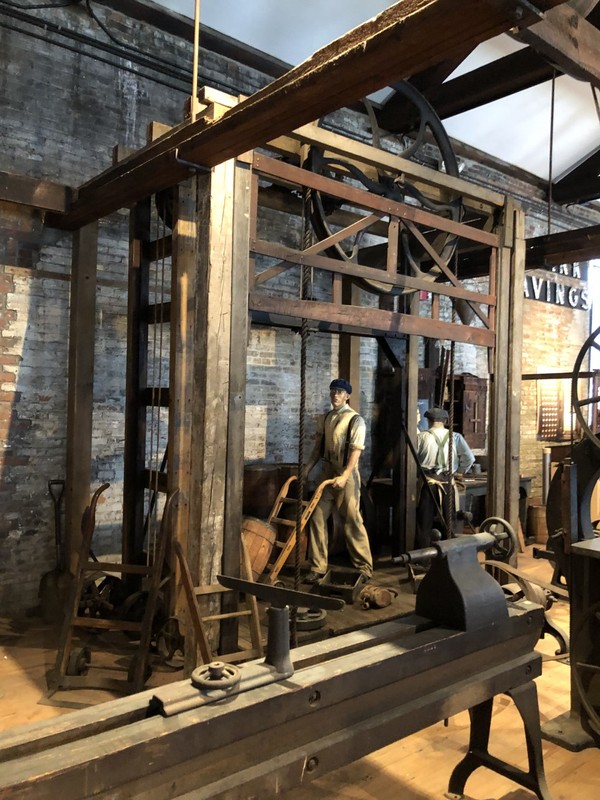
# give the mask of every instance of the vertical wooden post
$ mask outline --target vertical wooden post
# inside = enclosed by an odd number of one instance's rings
[[[239,574],[240,564],[240,536],[242,516],[245,430],[247,348],[248,340],[249,245],[250,227],[250,211],[252,187],[251,161],[246,163],[238,159],[235,166],[234,181],[233,233],[231,259],[232,280],[231,301],[230,381],[229,390],[229,420],[227,444],[227,458],[228,466],[226,486],[225,533],[223,560],[223,569],[226,574]]]
[[[185,554],[188,547],[188,534],[192,451],[190,445],[193,415],[194,393],[194,334],[196,293],[202,289],[197,284],[198,266],[197,180],[193,178],[175,188],[176,196],[175,220],[172,237],[172,253],[170,331],[169,422],[168,459],[168,492],[179,491],[171,532],[173,539],[180,543]],[[185,607],[185,598],[173,598],[178,611]],[[191,577],[197,581],[197,573]]]
[[[90,499],[93,393],[98,227],[95,221],[74,233],[71,281],[67,415],[67,452],[65,504],[66,533],[65,538],[65,561],[73,572],[81,544],[81,525],[82,515]]]
[[[360,360],[361,337],[343,334],[340,337],[338,361],[339,367],[339,376],[349,380],[353,388],[353,394],[350,402],[353,409],[360,412],[361,385]],[[343,304],[360,305],[359,290],[354,281],[344,278],[342,288],[342,300]],[[330,376],[333,378],[338,376]]]
[[[213,584],[220,570],[239,575],[245,408],[245,382],[247,339],[247,295],[248,287],[250,176],[249,166],[240,162],[228,161],[217,166],[208,174],[198,176],[197,215],[199,230],[193,328],[193,367],[189,389],[192,402],[188,445],[191,449],[190,463],[187,555],[194,580],[203,585]],[[186,660],[195,658],[195,648],[186,648]],[[221,645],[228,647],[222,636]]]
[[[507,428],[506,451],[506,481],[507,491],[505,517],[517,532],[519,521],[520,464],[520,415],[523,336],[523,323],[525,255],[524,212],[512,198],[509,205],[513,220],[512,229],[513,233],[510,294],[509,305],[509,347],[507,369]]]
[[[497,302],[495,320],[496,342],[493,355],[493,380],[491,393],[489,450],[491,466],[488,489],[488,515],[504,517],[517,529],[518,524],[520,398],[522,343],[522,320],[524,264],[523,214],[514,200],[507,198],[501,235],[501,246],[498,253],[496,291]]]

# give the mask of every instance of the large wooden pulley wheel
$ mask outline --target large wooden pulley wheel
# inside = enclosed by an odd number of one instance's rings
[[[386,270],[389,256],[384,217],[351,205],[341,198],[316,191],[311,191],[311,222],[320,241],[337,235],[326,254],[345,261]],[[371,104],[364,100],[369,116],[373,146],[456,177],[459,173],[457,160],[443,124],[430,104],[409,82],[402,81],[391,87],[403,107],[407,109],[407,134],[400,131],[385,135],[380,130]],[[457,195],[438,196],[403,175],[401,161],[397,170],[380,168],[376,171],[312,146],[307,165],[312,171],[395,201],[418,207],[456,222],[462,218],[462,198]],[[401,227],[397,251],[397,273],[434,281],[443,274],[435,259],[448,263],[456,248],[457,236],[442,231],[418,229],[416,225],[405,223]],[[359,282],[363,287],[377,293],[404,294],[407,289],[368,278],[361,278]],[[339,233],[347,227],[347,235],[339,239]]]

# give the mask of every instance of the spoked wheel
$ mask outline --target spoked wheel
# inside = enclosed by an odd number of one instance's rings
[[[600,437],[592,429],[588,423],[586,411],[589,406],[600,403],[600,396],[591,397],[585,398],[580,396],[580,390],[579,385],[581,378],[582,365],[593,350],[600,351],[600,326],[587,339],[577,357],[574,367],[572,381],[572,401],[577,419],[585,434],[596,446],[600,448]]]
[[[497,517],[490,517],[483,521],[479,527],[479,531],[490,533],[496,537],[496,542],[486,553],[491,559],[507,563],[518,549],[518,539],[513,527],[504,519]]]
[[[584,711],[589,731],[598,746],[600,746],[600,601],[590,607],[582,617],[571,637],[571,667],[572,679]]]
[[[314,229],[320,240],[328,238],[345,228],[344,213],[364,213],[363,223],[359,220],[349,226],[347,236],[333,242],[327,254],[345,261],[387,270],[388,246],[380,240],[387,238],[380,217],[371,220],[367,214],[356,208],[351,209],[340,199],[314,190],[311,194],[312,211],[311,218]],[[409,140],[402,136],[382,137],[371,104],[365,101],[370,119],[373,145],[384,150],[387,142],[397,156],[430,166],[434,166],[452,176],[458,176],[458,164],[450,142],[441,121],[427,100],[409,82],[401,82],[392,86],[393,91],[416,109],[419,118],[417,134]],[[443,200],[427,196],[420,188],[406,180],[400,170],[381,170],[369,176],[355,164],[332,156],[313,146],[310,153],[308,165],[313,171],[355,186],[361,186],[373,193],[395,201],[410,204],[457,222],[462,218],[462,200],[460,196],[449,196]],[[443,273],[437,261],[448,263],[456,247],[456,236],[440,231],[419,232],[415,225],[402,224],[397,257],[397,273],[435,281]],[[402,294],[407,289],[362,277],[359,282],[366,288],[377,293]],[[431,155],[431,137],[441,156],[434,161]]]

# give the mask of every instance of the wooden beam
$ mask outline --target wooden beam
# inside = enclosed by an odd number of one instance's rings
[[[531,238],[526,240],[526,269],[533,269],[543,264],[555,265],[585,261],[600,257],[600,224],[584,228]]]
[[[81,545],[81,525],[83,513],[90,500],[94,358],[98,224],[91,223],[80,230],[73,236],[73,252],[71,278],[67,416],[67,430],[66,501],[65,519],[66,527],[66,563],[73,574]]]
[[[523,312],[524,300],[523,289],[525,270],[525,246],[524,242],[525,212],[515,203],[509,202],[507,210],[513,217],[511,228],[513,236],[509,294],[509,327],[507,369],[507,396],[506,400],[507,418],[507,428],[505,450],[506,489],[505,518],[518,531],[519,517],[520,465],[520,438],[521,378],[523,342]]]
[[[170,492],[179,490],[171,537],[182,547],[184,553],[189,553],[190,542],[189,513],[190,505],[192,452],[190,434],[193,417],[194,361],[194,314],[198,272],[198,242],[196,196],[197,192],[196,179],[192,178],[179,185],[176,191],[171,282],[170,372],[169,382],[172,399],[169,406],[169,447],[168,486]],[[174,584],[176,588],[172,599],[175,613],[186,620],[187,602],[182,581],[178,578]],[[192,636],[192,627],[190,621],[184,634]],[[193,571],[192,582],[197,584],[197,570]]]
[[[540,16],[518,0],[462,0],[461,14],[457,14],[455,0],[401,0],[377,16],[324,47],[301,64],[225,113],[217,121],[206,115],[193,122],[181,126],[81,187],[69,212],[62,217],[54,214],[48,224],[72,229],[134,203],[139,198],[177,183],[188,175],[192,163],[208,169],[332,111],[349,104],[384,86],[449,58],[516,25],[532,25]],[[544,12],[559,4],[559,0],[537,0],[537,10]]]
[[[339,341],[338,364],[338,374],[348,380],[353,388],[352,406],[354,410],[360,413],[361,407],[361,381],[360,358],[361,343],[360,338],[342,334]],[[350,277],[342,276],[342,300],[344,304],[360,306],[360,289]]]
[[[333,333],[348,333],[353,335],[374,336],[386,335],[391,337],[409,334],[413,334],[436,339],[448,339],[492,348],[496,338],[494,332],[480,328],[446,322],[374,308],[347,306],[324,302],[291,300],[254,292],[249,295],[249,308],[253,315],[254,322],[299,329],[302,316],[317,325],[318,330]]]
[[[536,85],[552,78],[555,69],[531,48],[526,48],[485,65],[444,83],[427,93],[427,98],[442,119],[465,112]]]
[[[250,164],[236,162],[233,172],[231,201],[233,205],[231,250],[229,268],[231,272],[229,351],[229,377],[227,413],[225,499],[222,570],[226,575],[240,575],[240,541],[242,521],[245,435],[247,348],[249,331],[248,324],[249,256],[248,244],[249,236],[252,170]],[[238,650],[238,625],[233,617],[230,621],[223,620],[220,627],[220,653],[231,653]],[[225,593],[222,602],[222,613],[235,612],[238,604],[237,593]]]
[[[552,187],[552,199],[556,202],[563,204],[572,203],[583,203],[600,197],[600,147],[598,147],[556,180]]]
[[[194,334],[191,427],[187,435],[191,454],[189,510],[188,557],[194,579],[201,585],[214,585],[218,573],[225,569],[239,575],[240,560],[241,500],[244,455],[245,377],[247,331],[248,234],[249,168],[231,160],[219,165],[210,174],[198,177],[197,221],[201,234],[198,241],[196,289],[193,325]],[[196,666],[195,649],[186,645],[186,667]]]
[[[54,182],[36,179],[26,176],[5,172],[0,172],[0,201],[23,205],[46,211],[62,213],[68,210],[72,192],[71,188]]]
[[[548,11],[542,21],[520,32],[516,37],[519,41],[527,43],[565,73],[576,78],[600,87],[600,31],[573,8],[566,3]]]

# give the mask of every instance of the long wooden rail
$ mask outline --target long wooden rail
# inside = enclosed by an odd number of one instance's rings
[[[516,0],[462,0],[459,14],[454,0],[401,0],[375,17],[324,47],[304,62],[215,119],[210,108],[201,118],[178,127],[79,188],[67,214],[48,215],[48,224],[67,229],[75,229],[125,207],[152,193],[179,183],[190,174],[190,163],[209,168],[265,143],[327,113],[352,103],[387,85],[464,51],[517,25],[526,26],[538,21],[542,13],[560,4],[560,0],[537,0],[536,6]]]

